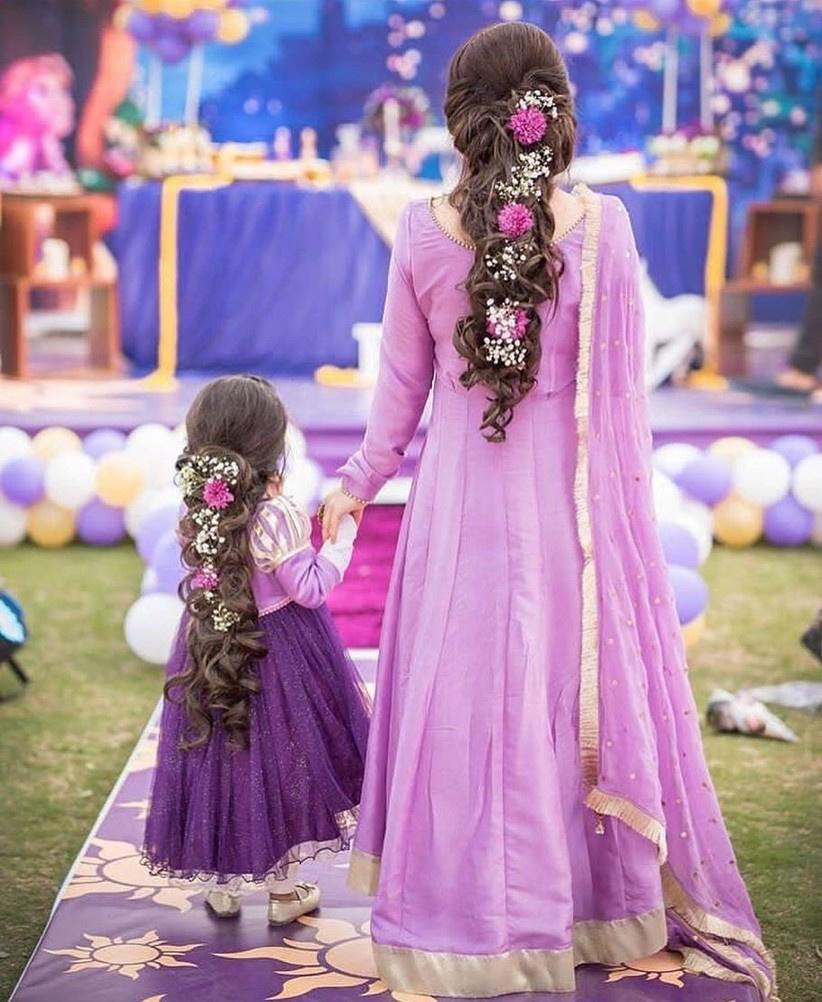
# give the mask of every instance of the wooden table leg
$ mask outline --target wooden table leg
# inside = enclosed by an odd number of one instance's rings
[[[95,285],[90,288],[90,316],[89,347],[90,363],[95,368],[111,371],[119,370],[120,358],[119,319],[117,303],[116,289],[114,285]]]
[[[25,283],[12,279],[0,282],[0,355],[2,359],[0,370],[5,375],[18,378],[25,378],[28,373],[28,366],[25,321],[29,291]]]
[[[749,297],[747,292],[724,289],[720,294],[717,356],[719,372],[727,376],[745,376],[747,369],[746,351],[744,341],[749,321]]]

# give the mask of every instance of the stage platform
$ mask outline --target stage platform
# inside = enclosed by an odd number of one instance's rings
[[[172,885],[150,874],[140,863],[140,847],[159,733],[155,711],[62,887],[47,925],[10,1002],[182,1002],[186,1000],[226,999],[247,1002],[302,998],[312,1002],[353,1002],[364,997],[401,1002],[437,1002],[430,996],[393,992],[380,980],[371,955],[369,932],[369,901],[346,888],[347,857],[334,855],[304,868],[304,877],[322,883],[323,903],[318,912],[280,930],[266,926],[264,893],[247,897],[240,918],[219,921],[203,908],[203,893],[193,884]],[[577,969],[577,989],[572,993],[505,996],[506,1002],[744,1002],[755,1002],[751,988],[684,972],[679,954],[664,952],[642,960],[606,967],[591,965]],[[375,651],[351,650],[366,681],[374,683]]]
[[[214,375],[189,374],[181,376],[173,392],[151,392],[140,379],[37,379],[25,381],[0,380],[0,425],[12,424],[31,432],[50,425],[63,425],[83,434],[104,426],[128,431],[142,423],[156,421],[173,427],[181,422],[197,390]],[[677,440],[703,446],[723,435],[743,435],[763,444],[782,434],[807,433],[822,444],[822,407],[794,397],[758,395],[738,388],[714,392],[664,387],[651,397],[652,426],[656,445]],[[371,390],[322,386],[310,379],[272,377],[294,421],[305,432],[311,457],[330,475],[358,446],[364,430],[371,398]],[[409,450],[405,473],[410,473],[423,438],[422,430]]]

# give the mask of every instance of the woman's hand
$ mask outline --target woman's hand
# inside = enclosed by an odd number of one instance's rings
[[[340,519],[346,514],[352,515],[359,527],[365,506],[359,501],[353,498],[338,488],[327,496],[323,504],[323,515],[322,520],[323,540],[336,542],[337,533]]]

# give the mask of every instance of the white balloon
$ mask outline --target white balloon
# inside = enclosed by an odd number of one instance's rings
[[[688,530],[697,541],[699,553],[699,561],[702,565],[707,559],[712,549],[713,543],[712,529],[710,520],[711,514],[707,506],[702,506],[708,513],[709,521],[707,525],[699,514],[688,511],[684,505],[683,510],[675,517],[675,523]]]
[[[178,488],[174,486],[158,489],[148,489],[143,491],[125,509],[125,523],[127,532],[132,539],[136,538],[139,532],[140,526],[147,515],[159,508],[171,505],[178,508],[182,500],[182,496]]]
[[[142,466],[146,474],[146,486],[158,488],[168,486],[172,481],[174,471],[173,466],[177,456],[176,447],[176,438],[168,428],[158,423],[147,423],[137,427],[128,436],[125,447],[125,452]]]
[[[145,571],[142,578],[140,591],[142,596],[143,594],[156,592],[158,583],[158,579],[156,571],[149,566]]]
[[[653,471],[652,485],[654,508],[658,521],[675,521],[677,515],[682,507],[683,499],[681,491],[671,478],[657,470]]]
[[[694,446],[686,443],[669,443],[656,449],[653,454],[653,464],[655,468],[669,477],[675,478],[689,462],[701,455],[701,450]]]
[[[792,491],[797,501],[806,508],[814,512],[822,512],[822,452],[806,457],[798,463],[793,473]]]
[[[176,595],[155,593],[142,596],[135,601],[127,612],[124,623],[125,639],[130,649],[135,655],[152,664],[163,665],[168,661],[172,650],[184,605]]]
[[[303,458],[293,463],[285,475],[283,491],[303,507],[310,507],[318,498],[322,481],[322,472],[318,464],[307,458]]]
[[[20,506],[11,504],[0,497],[0,547],[9,547],[14,546],[22,542],[26,534],[26,509]]]
[[[790,488],[791,480],[791,466],[782,455],[767,449],[758,448],[744,453],[738,457],[733,467],[733,476],[735,489],[742,498],[752,504],[763,508],[774,504],[784,498]]]
[[[814,514],[815,516],[810,539],[812,543],[816,546],[822,547],[822,510]]]
[[[95,493],[96,462],[93,458],[81,452],[72,451],[58,454],[46,464],[44,480],[46,497],[55,504],[71,510],[77,510],[91,501]]]
[[[25,431],[12,426],[2,426],[0,430],[0,468],[8,461],[28,454],[31,450],[31,439]]]

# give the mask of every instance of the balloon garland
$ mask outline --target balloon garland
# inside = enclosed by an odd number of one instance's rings
[[[126,31],[139,43],[149,49],[153,56],[152,64],[149,69],[149,93],[146,119],[148,125],[156,125],[161,117],[162,64],[178,64],[190,56],[185,119],[191,123],[196,122],[203,76],[204,44],[214,42],[230,45],[241,43],[251,31],[253,15],[247,9],[249,0],[126,0],[115,12],[114,24],[118,29]]]

